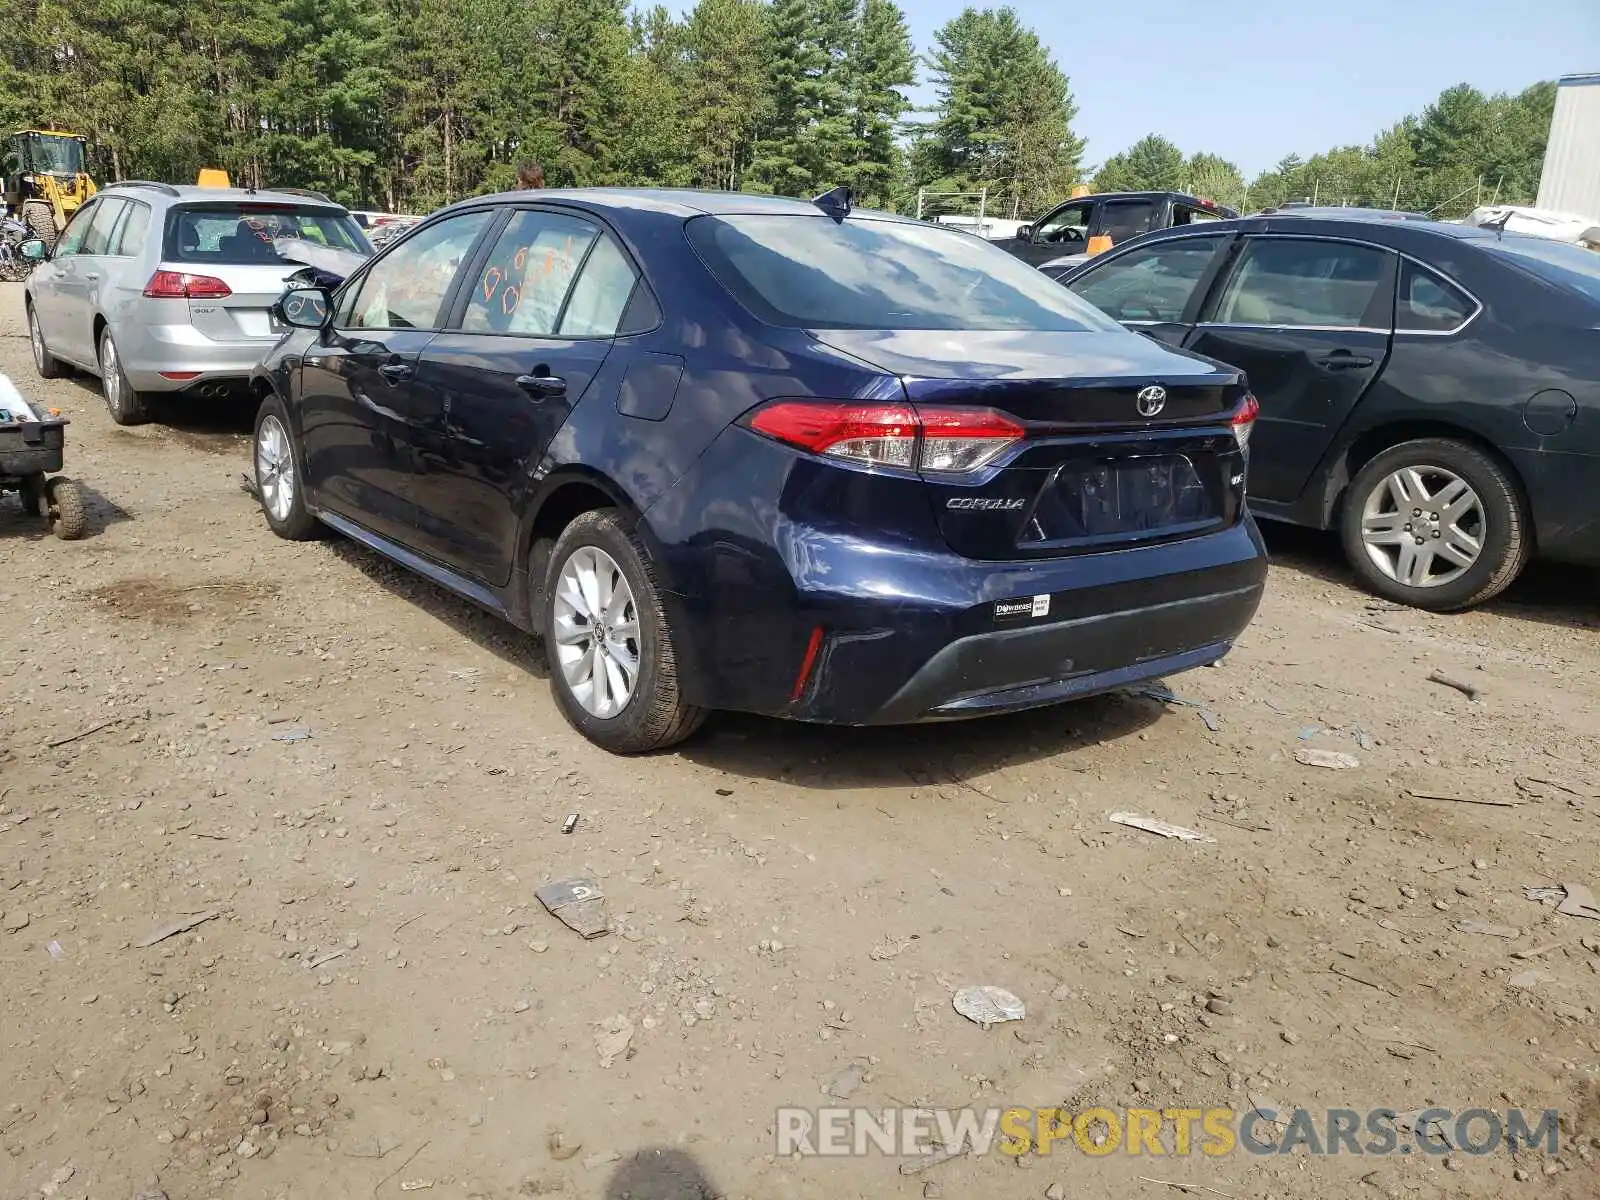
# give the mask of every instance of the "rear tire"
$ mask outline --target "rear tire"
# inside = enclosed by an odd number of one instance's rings
[[[63,476],[57,476],[46,480],[45,489],[47,519],[53,532],[59,539],[68,541],[81,539],[87,532],[87,504],[82,488],[77,482]]]
[[[149,421],[149,400],[145,395],[134,390],[128,382],[108,327],[101,331],[99,346],[99,357],[103,397],[111,417],[118,426],[133,426]]]
[[[680,689],[673,635],[645,546],[616,510],[602,509],[579,514],[562,532],[548,560],[539,627],[543,631],[553,693],[564,716],[584,737],[614,754],[637,754],[661,749],[688,738],[703,722],[707,711],[687,703]],[[629,686],[616,712],[596,712],[596,706],[616,705],[619,680]],[[597,580],[597,593],[575,582],[586,577]],[[614,603],[596,605],[595,599],[611,595]],[[630,681],[626,663],[634,664]]]
[[[1359,471],[1345,495],[1341,518],[1343,547],[1356,574],[1369,589],[1397,602],[1441,613],[1469,608],[1491,599],[1516,580],[1533,550],[1529,520],[1518,487],[1505,469],[1479,448],[1454,439],[1426,438],[1401,443],[1377,455]]]
[[[37,372],[42,379],[53,379],[61,377],[64,372],[61,364],[49,351],[44,339],[42,328],[33,305],[29,303],[26,307],[30,338]]]

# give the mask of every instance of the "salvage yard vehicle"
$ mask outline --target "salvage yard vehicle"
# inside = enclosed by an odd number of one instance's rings
[[[1151,339],[1226,362],[1245,371],[1262,408],[1252,448],[1251,508],[1258,515],[1340,532],[1352,569],[1372,591],[1407,604],[1445,612],[1485,602],[1510,584],[1533,554],[1573,563],[1600,564],[1600,256],[1577,246],[1465,226],[1345,212],[1277,214],[1154,233],[1062,277],[1067,288]]]
[[[1049,704],[1218,661],[1253,616],[1265,582],[1265,549],[1242,501],[1254,403],[1237,371],[1140,339],[993,245],[956,230],[853,208],[843,188],[811,202],[736,194],[597,189],[487,195],[437,212],[335,290],[286,293],[281,313],[295,327],[256,372],[255,478],[267,525],[285,539],[312,538],[325,524],[544,638],[556,702],[573,727],[611,752],[646,752],[684,739],[713,708],[854,725],[953,719]]]
[[[86,499],[79,483],[59,474],[64,464],[65,428],[69,422],[56,411],[39,408],[26,401],[9,378],[0,374],[0,495],[13,491],[19,494],[26,514],[44,518],[53,533],[62,540],[77,540],[87,533]]]
[[[149,419],[152,400],[161,395],[179,394],[213,398],[244,392],[251,370],[283,332],[271,313],[289,275],[304,266],[279,246],[308,243],[363,260],[372,250],[345,208],[313,193],[173,185],[135,181],[108,185],[73,218],[52,253],[35,241],[23,247],[41,260],[26,281],[25,306],[36,369],[47,379],[72,366],[99,376],[107,409],[116,423],[129,426]]]
[[[87,140],[79,134],[57,130],[21,130],[14,133],[0,166],[0,197],[47,247],[52,247],[67,223],[96,194],[96,186],[87,168]]]
[[[1177,192],[1130,192],[1093,194],[1076,197],[1060,205],[1038,221],[1020,227],[1012,238],[996,239],[996,244],[1015,256],[1042,269],[1059,269],[1076,264],[1149,231],[1236,217],[1238,213],[1211,200]]]

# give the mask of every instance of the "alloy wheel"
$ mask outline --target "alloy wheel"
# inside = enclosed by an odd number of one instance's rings
[[[567,687],[585,711],[599,718],[613,718],[627,706],[637,685],[641,652],[638,613],[633,593],[619,566],[609,554],[596,546],[581,546],[573,551],[560,570],[553,596],[555,653]]]
[[[45,369],[45,359],[46,349],[36,312],[30,307],[28,312],[31,347],[34,355],[37,371],[42,375]]]
[[[104,336],[101,342],[100,357],[103,394],[108,407],[113,414],[122,412],[123,379],[114,342],[109,336]]]
[[[276,416],[268,415],[261,421],[256,440],[256,464],[257,480],[262,504],[272,518],[280,524],[288,520],[294,500],[295,482],[292,453],[287,431]]]
[[[1361,540],[1372,563],[1387,577],[1403,585],[1422,588],[1436,587],[1455,580],[1476,564],[1483,551],[1486,525],[1484,506],[1475,490],[1455,472],[1433,464],[1401,467],[1380,481],[1367,496],[1362,513]]]

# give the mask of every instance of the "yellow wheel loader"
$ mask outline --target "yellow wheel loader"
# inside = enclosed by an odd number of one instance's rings
[[[20,130],[11,135],[3,159],[3,183],[0,194],[9,207],[47,247],[51,247],[71,216],[93,196],[98,190],[86,168],[87,142],[81,135],[57,130]]]

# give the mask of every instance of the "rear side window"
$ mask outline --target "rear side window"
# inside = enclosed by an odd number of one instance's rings
[[[143,249],[152,211],[146,205],[134,202],[129,202],[117,236],[117,241],[111,252],[119,256],[137,256]]]
[[[1216,236],[1194,237],[1161,242],[1132,250],[1091,269],[1068,285],[1075,293],[1118,321],[1172,323],[1180,322],[1195,289],[1210,266],[1224,238]]]
[[[514,213],[480,272],[461,324],[464,331],[532,336],[553,335],[572,281],[601,230],[587,221],[547,211],[523,210]]]
[[[125,207],[125,202],[117,199],[107,199],[100,204],[85,238],[79,253],[88,256],[104,255],[108,253],[111,242],[111,234]]]
[[[1156,214],[1156,203],[1148,200],[1129,200],[1125,201],[1106,201],[1102,208],[1101,233],[1111,238],[1115,245],[1149,231]]]
[[[1389,252],[1372,247],[1348,243],[1292,238],[1258,238],[1250,240],[1217,306],[1214,323],[1238,325],[1270,325],[1348,329],[1366,326],[1372,309],[1388,306],[1380,293],[1389,268]]]
[[[1396,331],[1445,333],[1461,327],[1474,313],[1476,304],[1456,286],[1426,268],[1407,260],[1402,265],[1399,297],[1396,312]]]
[[[800,328],[1075,331],[1117,329],[1116,323],[1032,267],[980,238],[932,224],[853,217],[841,222],[819,215],[772,214],[693,218],[686,227],[691,241],[720,283],[761,320],[776,325]]]
[[[625,255],[609,237],[602,237],[591,252],[576,282],[561,321],[559,333],[572,337],[593,336],[610,337],[616,334],[637,281],[636,273]]]
[[[275,238],[298,238],[345,251],[367,254],[370,250],[354,220],[343,213],[321,208],[274,204],[235,203],[175,208],[169,220],[164,258],[170,261],[214,266],[259,264],[274,265],[291,261],[280,256],[274,246]]]

